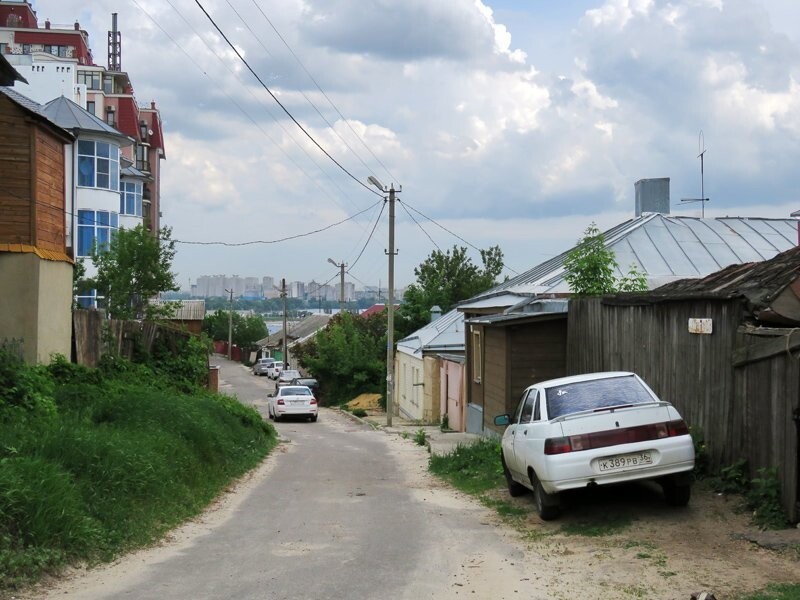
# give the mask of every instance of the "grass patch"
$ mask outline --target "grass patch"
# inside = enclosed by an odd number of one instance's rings
[[[429,463],[429,470],[463,492],[477,495],[503,485],[504,481],[500,457],[500,446],[498,442],[486,438],[469,445],[460,445],[451,453],[441,456],[431,456]]]
[[[772,584],[763,590],[744,596],[739,597],[739,600],[800,600],[800,583],[787,583],[783,584]]]
[[[145,366],[116,361],[112,369],[86,369],[59,360],[49,367],[30,367],[0,352],[0,387],[4,390],[0,398],[0,592],[17,589],[71,563],[104,561],[135,548],[153,543],[171,528],[197,514],[233,480],[258,464],[276,443],[275,431],[256,411],[233,398],[194,389],[190,394],[170,386],[170,379]],[[191,388],[189,378],[181,378],[180,388]]]
[[[514,520],[525,517],[529,512],[524,509],[514,505],[508,501],[491,498],[487,496],[482,496],[480,499],[484,505],[495,510],[499,515],[505,519]]]
[[[620,532],[629,527],[632,521],[631,517],[620,515],[607,515],[586,520],[581,520],[565,524],[561,526],[561,531],[567,535],[577,535],[587,537],[599,537],[612,535]]]

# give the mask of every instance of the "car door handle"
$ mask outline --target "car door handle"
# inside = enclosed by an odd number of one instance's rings
[[[524,435],[528,436],[527,435],[528,431],[526,430],[528,429],[524,430]]]

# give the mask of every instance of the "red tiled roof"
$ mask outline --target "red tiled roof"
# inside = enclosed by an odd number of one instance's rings
[[[122,97],[118,98],[117,128],[122,132],[137,140],[141,138],[138,125],[138,110],[133,96],[128,97]]]

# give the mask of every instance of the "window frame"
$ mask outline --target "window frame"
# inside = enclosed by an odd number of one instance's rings
[[[473,382],[478,383],[482,383],[482,349],[481,330],[472,330],[472,363],[473,370],[472,374]]]
[[[116,192],[120,192],[120,151],[119,147],[109,142],[94,140],[78,140],[77,157],[77,167],[76,180],[78,187],[83,187],[109,190]],[[108,184],[103,186],[101,182],[104,175],[108,180]],[[84,167],[91,169],[91,173],[84,171]],[[91,143],[91,154],[86,150]],[[87,180],[91,176],[91,183]]]
[[[85,209],[78,209],[76,257],[90,257],[91,250],[97,244],[98,251],[103,251],[111,242],[119,228],[119,214],[113,211],[108,211]]]
[[[143,195],[144,185],[141,181],[120,181],[120,207],[119,216],[128,216],[143,217]],[[133,212],[129,212],[128,209],[131,195],[133,198]],[[128,186],[133,186],[135,190],[129,190]]]

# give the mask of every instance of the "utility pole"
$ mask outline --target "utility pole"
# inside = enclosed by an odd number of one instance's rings
[[[332,259],[328,257],[328,262],[340,269],[340,292],[339,296],[340,312],[344,312],[345,308],[345,296],[344,292],[345,284],[345,268],[347,265],[343,260],[341,263],[337,263]]]
[[[285,277],[281,281],[281,296],[283,299],[283,357],[284,369],[289,369],[287,337],[287,294]]]
[[[392,419],[394,410],[393,401],[394,367],[394,263],[395,251],[394,238],[395,216],[395,195],[396,191],[393,184],[387,189],[373,176],[369,176],[367,181],[384,193],[388,191],[389,213],[389,249],[385,252],[388,256],[387,325],[387,351],[386,366],[387,374],[386,378],[387,384],[386,402],[387,422],[388,427],[392,426]],[[401,188],[396,192],[402,192]]]
[[[228,349],[227,356],[229,360],[232,358],[232,321],[233,293],[233,289],[227,290],[226,288],[224,291],[230,294],[229,305],[229,317],[228,340]]]

